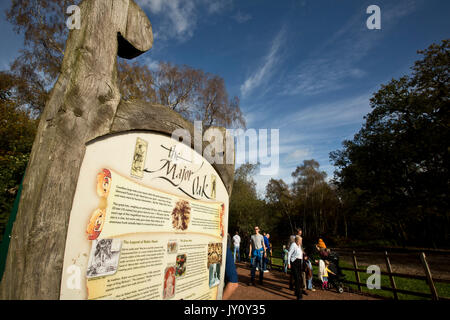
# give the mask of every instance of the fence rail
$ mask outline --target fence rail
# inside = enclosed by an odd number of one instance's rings
[[[391,272],[392,277],[400,277],[426,281],[427,280],[426,276],[417,275],[402,273],[395,272]],[[450,284],[450,279],[433,278],[433,282],[446,283]],[[340,267],[340,269],[348,271],[355,271],[355,269],[354,268],[344,267]],[[359,272],[366,273],[365,269],[358,268],[357,271]],[[381,271],[380,274],[389,276],[389,272]]]
[[[381,276],[382,275],[388,276],[390,281],[390,286],[380,286],[380,290],[389,291],[393,293],[394,300],[398,300],[398,294],[403,294],[425,298],[430,298],[433,300],[439,300],[450,301],[450,297],[439,296],[434,283],[443,283],[450,284],[450,279],[433,278],[427,262],[426,257],[424,252],[420,252],[419,256],[423,267],[425,275],[416,275],[398,272],[393,272],[392,269],[389,256],[387,251],[384,252],[387,271],[380,271]],[[426,282],[430,290],[430,293],[419,292],[401,289],[397,288],[395,278],[404,278],[408,279],[421,280]],[[341,270],[351,271],[355,273],[355,278],[357,281],[344,280],[343,283],[355,285],[358,287],[358,292],[362,294],[362,288],[368,284],[360,282],[360,272],[365,274],[367,270],[358,267],[358,262],[355,250],[352,254],[353,267],[340,267]],[[283,266],[270,262],[270,266],[274,269],[283,270]]]
[[[380,274],[389,276],[391,287],[381,286],[380,289],[393,292],[394,300],[398,300],[398,293],[421,297],[430,298],[433,300],[445,300],[450,301],[450,298],[444,297],[439,297],[434,282],[446,283],[450,283],[450,279],[433,278],[424,252],[420,252],[420,259],[424,270],[425,276],[394,272],[392,270],[388,253],[385,251],[386,268],[387,272],[381,270]],[[394,277],[421,280],[426,281],[430,290],[430,293],[426,293],[407,290],[397,288]],[[356,252],[354,250],[352,254],[353,267],[341,267],[342,270],[353,271],[355,274],[355,278],[357,281],[344,280],[343,283],[352,284],[358,286],[358,292],[362,292],[362,288],[367,284],[361,283],[359,273],[365,273],[367,271],[358,267]]]

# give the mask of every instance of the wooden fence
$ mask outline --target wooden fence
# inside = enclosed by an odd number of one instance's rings
[[[384,286],[380,286],[380,290],[391,291],[393,294],[393,299],[398,300],[398,294],[405,294],[425,298],[430,298],[435,301],[440,300],[450,301],[450,297],[445,297],[439,296],[434,283],[445,283],[450,284],[450,279],[433,278],[424,252],[420,252],[420,259],[425,275],[426,276],[408,274],[406,273],[393,272],[389,256],[387,250],[384,253],[387,272],[385,271],[380,271],[380,275],[388,275],[390,282],[390,287]],[[420,280],[425,281],[428,285],[430,293],[419,292],[401,289],[397,288],[395,278],[402,278]],[[362,288],[368,285],[361,282],[360,273],[366,274],[367,270],[358,267],[357,257],[355,251],[352,252],[353,268],[341,267],[342,270],[353,271],[355,274],[356,281],[344,280],[344,283],[356,285],[359,293],[363,293]],[[283,266],[275,264],[270,261],[271,268],[281,271],[283,270]]]
[[[425,276],[407,274],[403,273],[393,272],[387,251],[384,252],[387,272],[381,271],[381,275],[387,275],[390,280],[390,287],[382,286],[379,288],[382,290],[391,291],[395,300],[398,300],[398,293],[410,295],[425,298],[430,298],[433,300],[445,300],[450,301],[450,298],[446,297],[439,297],[438,293],[435,286],[435,282],[446,283],[450,284],[450,280],[446,279],[433,278],[424,252],[420,252],[420,259],[424,270]],[[430,293],[426,293],[399,289],[396,284],[395,277],[402,278],[422,280],[426,281],[430,290]],[[342,270],[354,271],[355,275],[356,281],[344,280],[345,283],[357,285],[359,292],[362,292],[362,287],[367,285],[361,282],[359,273],[366,273],[366,270],[359,268],[355,251],[352,252],[353,263],[353,268],[341,267]]]

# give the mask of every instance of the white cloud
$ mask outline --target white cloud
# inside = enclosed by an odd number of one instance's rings
[[[189,39],[193,36],[200,16],[198,7],[205,4],[204,0],[189,1],[179,0],[136,0],[142,8],[148,8],[150,12],[149,15],[151,20],[153,16],[157,15],[161,19],[159,25],[155,28],[154,24],[155,39],[166,40],[176,39],[181,41],[185,41]],[[219,1],[214,1],[212,2],[206,2],[208,14],[212,14],[217,13],[227,5]]]
[[[285,30],[286,29],[282,28],[272,42],[271,48],[268,53],[265,57],[263,63],[259,67],[252,75],[247,78],[240,88],[242,96],[246,96],[252,92],[252,91],[268,81],[275,70],[275,66],[280,62],[280,57],[279,52],[281,47],[284,42],[285,36]]]
[[[254,180],[256,183],[256,187],[258,195],[262,198],[264,198],[265,197],[266,187],[270,179],[283,179],[284,182],[288,183],[288,184],[293,182],[291,175],[291,173],[295,170],[296,166],[290,166],[288,167],[280,167],[280,168],[277,175],[269,176],[271,175],[263,175],[257,174],[254,176]]]
[[[139,5],[144,8],[147,7],[150,11],[150,21],[153,15],[158,15],[161,19],[161,23],[158,27],[152,26],[157,30],[155,33],[155,39],[166,40],[173,38],[176,38],[180,40],[185,40],[191,38],[197,22],[197,14],[195,8],[195,3],[190,1],[176,0],[138,0]]]
[[[145,56],[144,62],[150,70],[154,71],[158,70],[159,66],[159,61],[154,60],[150,58],[147,56],[146,58]]]
[[[408,1],[382,7],[382,30],[378,31],[373,31],[367,30],[364,17],[359,13],[352,17],[343,27],[338,30],[326,41],[320,46],[311,52],[310,56],[302,63],[286,78],[289,80],[284,83],[284,88],[280,91],[284,94],[291,95],[303,94],[304,95],[313,95],[340,89],[346,86],[349,80],[361,79],[368,74],[356,65],[376,46],[387,31],[393,27],[400,19],[416,10],[416,1]]]
[[[238,11],[233,17],[234,20],[239,23],[244,23],[252,19],[252,15],[244,13],[242,13],[239,9]]]
[[[204,0],[205,3],[208,7],[208,13],[212,14],[217,13],[224,12],[222,11],[226,10],[232,6],[232,0],[213,0],[215,1],[209,0]]]
[[[296,161],[305,159],[308,157],[310,157],[311,153],[309,150],[310,149],[296,149],[295,151],[291,152],[288,156],[291,160],[295,160]]]
[[[290,75],[289,80],[284,93],[293,95],[300,94],[310,95],[339,89],[345,86],[349,79],[359,79],[366,75],[365,71],[355,66],[369,51],[377,43],[373,37],[365,37],[361,34],[360,38],[350,37],[341,40],[339,45],[334,44],[334,48],[324,47],[320,54],[313,52],[310,58],[307,59],[297,67],[295,72]],[[358,30],[357,26],[353,26]]]
[[[181,41],[185,41],[189,39],[193,36],[200,18],[204,18],[210,15],[218,14],[227,9],[232,5],[232,0],[195,0],[191,1],[179,0],[136,0],[142,8],[149,8],[149,12],[150,20],[152,20],[152,16],[157,16],[160,20],[157,26],[153,25],[155,35],[155,39],[163,40],[165,41],[175,39]]]
[[[392,6],[388,7],[388,10],[384,10],[381,6],[382,19],[382,23],[381,27],[383,28],[384,26],[389,24],[394,25],[397,21],[399,19],[416,11],[421,4],[426,2],[422,0],[408,0],[396,4]]]
[[[329,152],[338,148],[340,143],[345,139],[351,138],[355,131],[363,122],[363,118],[370,110],[369,101],[370,93],[366,93],[331,103],[316,104],[305,106],[303,109],[280,118],[273,126],[279,126],[280,130],[280,145],[279,149],[280,157],[280,172],[276,177],[284,179],[288,184],[291,180],[290,175],[295,169],[295,167],[302,164],[303,160],[314,159],[318,161],[321,166],[321,170],[326,171],[330,180],[332,176],[334,168],[329,161]]]
[[[290,128],[295,129],[299,136],[301,132],[311,133],[313,131],[322,132],[327,129],[340,127],[352,124],[357,124],[362,123],[364,116],[370,111],[369,100],[371,93],[368,92],[351,98],[340,100],[329,103],[325,103],[307,106],[303,107],[300,111],[290,114],[279,120],[278,125],[282,128]]]
[[[321,165],[321,170],[326,171],[328,175],[328,180],[332,178],[334,167],[330,164],[328,156],[329,152],[338,148],[338,144],[345,139],[351,138],[357,128],[362,124],[364,116],[370,111],[369,100],[374,88],[365,93],[349,98],[335,101],[331,103],[325,103],[305,105],[302,109],[284,116],[280,116],[273,120],[271,128],[279,128],[280,135],[279,146],[280,166],[277,174],[270,176],[258,176],[256,180],[258,191],[263,193],[265,186],[270,178],[281,179],[288,183],[292,182],[291,174],[297,166],[302,164],[303,160],[312,159],[316,159]],[[246,151],[256,151],[255,147],[250,147]],[[250,119],[257,118],[259,113],[249,117]]]
[[[142,6],[147,5],[150,9],[153,12],[157,14],[158,13],[160,13],[163,7],[164,0],[138,0],[138,3],[142,5]]]

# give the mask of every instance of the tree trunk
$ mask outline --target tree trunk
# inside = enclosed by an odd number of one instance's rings
[[[347,240],[348,236],[348,228],[346,216],[345,212],[343,213],[344,223],[344,231],[345,237]]]

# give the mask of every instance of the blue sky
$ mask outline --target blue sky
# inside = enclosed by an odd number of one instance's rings
[[[361,126],[364,115],[370,111],[369,102],[371,95],[379,89],[380,85],[409,72],[415,60],[419,58],[416,51],[450,36],[450,1],[426,0],[371,1],[351,0],[283,0],[277,1],[251,0],[137,0],[151,20],[155,37],[154,46],[149,52],[138,58],[139,62],[154,67],[159,60],[192,66],[224,77],[230,95],[238,95],[250,129],[280,129],[280,170],[275,176],[257,176],[258,189],[262,194],[269,178],[280,178],[292,183],[291,172],[306,159],[315,158],[331,178],[334,170],[329,160],[329,152],[340,148],[343,139],[351,139]],[[22,45],[22,38],[14,33],[3,15],[0,24],[3,45],[0,55],[0,69],[6,69]],[[366,26],[367,15],[366,10],[369,5],[378,5],[381,10],[381,30],[369,30]],[[2,0],[0,7],[2,11],[10,4]]]

